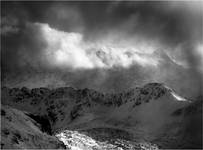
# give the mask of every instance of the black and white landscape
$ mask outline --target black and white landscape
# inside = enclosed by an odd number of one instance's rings
[[[29,1],[1,1],[1,149],[59,149],[82,150],[138,150],[167,149],[202,149],[202,114],[203,56],[202,29],[203,3],[199,1],[165,1],[161,2],[149,1],[42,1],[33,2]]]

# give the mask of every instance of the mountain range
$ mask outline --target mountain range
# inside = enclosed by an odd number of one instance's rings
[[[29,89],[25,87],[21,88],[15,88],[1,87],[1,148],[15,148],[24,149],[31,148],[68,149],[75,150],[73,149],[91,150],[95,149],[99,150],[122,149],[163,149],[202,148],[202,95],[194,99],[189,99],[181,96],[172,89],[161,83],[149,83],[143,86],[131,89],[118,93],[103,93],[90,89],[77,89],[70,87],[63,87],[54,89],[44,88],[39,88]]]

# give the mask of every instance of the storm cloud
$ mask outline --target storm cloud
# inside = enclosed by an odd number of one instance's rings
[[[3,85],[12,86],[26,86],[31,87],[46,86],[50,87],[63,86],[73,86],[79,88],[91,88],[102,91],[107,92],[111,91],[116,92],[120,91],[150,82],[162,82],[172,87],[182,94],[187,96],[191,95],[193,96],[201,93],[202,78],[202,51],[202,2],[198,1],[194,2],[146,2],[132,1],[126,2],[122,1],[76,2],[57,2],[52,1],[48,2],[1,2],[2,11],[1,32],[1,65],[2,81]]]

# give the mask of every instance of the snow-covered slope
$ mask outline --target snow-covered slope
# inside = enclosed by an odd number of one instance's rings
[[[185,113],[180,115],[176,115],[182,110],[192,106],[194,104],[185,98],[180,96],[173,90],[161,83],[149,83],[142,87],[138,87],[121,93],[109,94],[111,93],[102,93],[89,89],[76,89],[69,87],[64,87],[55,89],[39,88],[30,90],[26,88],[19,89],[15,88],[14,89],[2,88],[2,103],[21,110],[26,111],[33,115],[41,116],[45,117],[50,122],[51,132],[59,137],[59,139],[65,142],[70,140],[66,138],[65,141],[64,140],[63,136],[70,135],[77,138],[75,140],[78,146],[77,136],[81,137],[81,142],[87,143],[83,141],[82,142],[84,131],[92,138],[96,136],[96,142],[102,150],[102,143],[98,143],[98,140],[104,139],[103,134],[105,129],[108,129],[109,136],[113,136],[112,133],[116,130],[123,131],[120,133],[128,133],[133,135],[129,142],[138,143],[142,143],[155,144],[162,148],[178,148],[182,147],[197,148],[201,147],[200,143],[201,136],[196,132],[193,134],[188,134],[189,130],[188,129],[191,125],[189,120],[197,116],[195,121],[200,125],[201,119],[201,112],[189,114]],[[199,136],[197,141],[194,145],[194,140],[191,139],[191,136]],[[109,141],[109,138],[105,137],[106,141]],[[182,141],[188,140],[187,144]],[[92,132],[93,129],[98,132]],[[201,107],[196,105],[195,105],[195,107]],[[78,134],[75,134],[77,130]],[[200,128],[197,129],[199,132]]]

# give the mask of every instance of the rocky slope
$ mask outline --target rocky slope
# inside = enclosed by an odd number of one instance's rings
[[[52,148],[57,149],[65,148],[65,145],[56,138],[57,137],[52,136],[44,130],[42,129],[43,127],[37,122],[24,112],[18,110],[10,107],[8,106],[3,106],[2,104],[1,111],[1,149],[28,149],[39,148],[48,149]]]
[[[157,147],[162,148],[201,148],[201,134],[202,96],[199,101],[192,102],[180,96],[171,89],[160,83],[149,83],[142,87],[140,87],[119,93],[113,94],[105,93],[100,93],[96,91],[88,89],[76,89],[69,87],[64,87],[55,89],[39,88],[34,89],[20,88],[22,89],[14,88],[10,89],[6,87],[2,88],[2,104],[10,106],[22,111],[25,111],[29,113],[29,117],[34,118],[40,124],[46,124],[47,126],[40,129],[49,133],[49,134],[56,135],[58,139],[64,142],[67,148],[74,149],[74,148],[87,149],[146,149],[150,147],[156,149]],[[190,122],[195,121],[195,126]],[[195,131],[191,130],[195,127]]]

